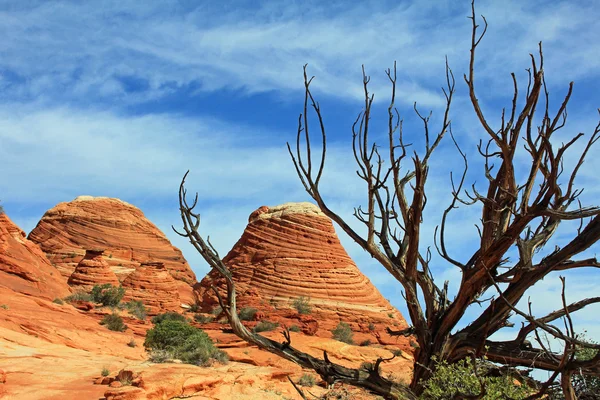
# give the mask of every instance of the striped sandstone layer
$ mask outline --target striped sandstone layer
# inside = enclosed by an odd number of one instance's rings
[[[48,258],[65,277],[69,277],[83,257],[86,249],[101,248],[105,250],[102,257],[109,265],[118,278],[122,280],[140,266],[141,262],[150,260],[164,263],[165,267],[176,280],[181,300],[185,302],[193,301],[191,285],[196,281],[195,276],[180,250],[173,246],[163,233],[145,217],[142,211],[134,206],[118,199],[102,197],[81,196],[72,201],[61,203],[46,212],[29,236],[32,241],[38,244],[46,254]]]
[[[88,291],[92,289],[94,285],[110,284],[114,286],[119,286],[119,280],[108,264],[103,258],[102,255],[104,251],[99,249],[87,249],[84,258],[79,262],[76,268],[67,281],[70,286]]]
[[[67,296],[71,292],[65,278],[58,271],[48,260],[37,244],[27,239],[25,232],[15,225],[6,214],[0,212],[0,285],[17,292],[50,299]]]
[[[340,243],[330,219],[311,203],[288,203],[275,207],[261,207],[251,214],[248,225],[240,239],[223,260],[230,268],[237,286],[238,300],[241,306],[251,306],[259,310],[259,316],[294,318],[294,314],[289,312],[295,299],[301,296],[309,298],[312,311],[309,316],[296,316],[300,325],[312,323],[311,334],[328,337],[330,330],[342,321],[350,324],[354,332],[362,332],[368,340],[381,339],[384,335],[388,339],[385,328],[389,326],[395,329],[407,327],[406,322],[399,312],[384,298],[366,276],[362,274]],[[200,302],[205,308],[216,301],[210,287],[213,283],[224,292],[224,281],[214,269],[196,287]],[[315,333],[314,319],[318,326]]]
[[[124,301],[139,301],[143,302],[147,309],[148,315],[155,315],[170,310],[178,310],[181,305],[177,289],[177,282],[165,268],[163,263],[159,262],[144,262],[122,282],[122,286],[126,289],[125,294]]]

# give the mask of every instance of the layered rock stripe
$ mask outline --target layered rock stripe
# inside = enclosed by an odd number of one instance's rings
[[[71,292],[65,278],[61,274],[49,261],[37,244],[27,239],[25,232],[15,225],[6,214],[0,212],[0,285],[17,292],[50,299],[67,296]]]
[[[406,322],[400,314],[379,292],[366,276],[362,274],[340,243],[331,220],[312,203],[287,203],[281,206],[271,207],[263,206],[251,214],[248,224],[241,238],[223,260],[231,270],[239,292],[240,303],[260,303],[254,299],[244,299],[245,295],[260,296],[263,302],[267,301],[270,305],[290,307],[294,300],[300,296],[309,297],[315,318],[323,325],[331,326],[340,321],[362,325],[375,322],[391,325],[392,318],[397,325],[406,326]],[[214,269],[199,285],[198,294],[203,301],[209,301],[211,283],[224,289],[224,281]]]
[[[167,310],[178,310],[180,305],[180,300],[176,281],[165,268],[163,263],[159,262],[144,262],[122,282],[122,286],[126,289],[124,301],[141,301],[146,306],[149,315],[154,315]]]
[[[196,281],[196,277],[179,249],[173,246],[163,233],[145,217],[142,211],[136,207],[118,199],[102,197],[81,196],[72,201],[61,203],[46,212],[38,224],[29,235],[29,239],[38,244],[46,254],[48,258],[65,277],[69,277],[85,254],[86,249],[100,248],[105,250],[102,257],[110,266],[119,279],[123,280],[143,262],[149,260],[164,263],[165,267],[176,280],[181,300],[189,303],[193,300],[191,287]]]
[[[84,258],[79,262],[76,268],[69,278],[67,282],[70,286],[76,286],[83,290],[88,291],[92,289],[94,285],[110,284],[114,286],[119,286],[119,281],[116,275],[111,269],[107,262],[103,259],[102,255],[104,251],[99,249],[91,249],[86,251]]]

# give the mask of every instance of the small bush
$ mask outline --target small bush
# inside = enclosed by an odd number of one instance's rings
[[[297,383],[302,386],[309,387],[311,387],[315,385],[315,379],[313,375],[305,373],[300,378]]]
[[[0,308],[7,310],[9,310],[9,306],[5,304],[2,304],[1,306],[0,304]]]
[[[312,310],[312,306],[310,304],[310,298],[302,296],[299,297],[293,300],[293,307],[297,310],[299,314],[310,314]]]
[[[340,322],[336,327],[336,328],[331,331],[334,339],[348,344],[353,344],[353,334],[351,329],[349,325],[344,322]]]
[[[186,322],[186,318],[182,315],[175,312],[168,312],[154,316],[151,320],[154,325],[159,324],[165,321],[177,321]]]
[[[402,356],[403,353],[402,350],[398,349],[394,349],[392,352],[393,355],[397,357]]]
[[[267,321],[261,321],[254,327],[253,331],[257,333],[260,332],[268,331],[272,331],[273,330],[279,326],[279,323]]]
[[[370,346],[371,344],[371,343],[370,339],[365,339],[367,340],[363,340],[360,344],[360,346]]]
[[[61,305],[65,304],[64,303],[64,301],[63,300],[59,298],[55,298],[53,301],[53,303]]]
[[[216,307],[211,310],[211,314],[217,316],[223,312],[222,307],[219,305],[216,306]]]
[[[214,320],[214,316],[210,315],[210,316],[199,314],[195,314],[194,316],[194,320],[199,323],[203,324],[212,322]]]
[[[138,319],[141,320],[145,320],[147,316],[147,311],[145,306],[142,301],[131,301],[126,303],[125,304],[125,308],[134,316]]]
[[[190,305],[189,311],[193,313],[195,313],[199,312],[200,308],[198,304],[196,303],[194,303]]]
[[[114,307],[118,306],[123,297],[125,293],[125,289],[121,286],[117,287],[113,286],[110,284],[105,284],[101,285],[95,285],[92,289],[90,295],[93,302],[100,303],[104,306]]]
[[[82,291],[76,291],[76,292],[64,298],[64,300],[68,302],[77,301],[90,301],[92,300],[91,295],[87,293]]]
[[[164,363],[173,359],[174,358],[172,353],[166,350],[151,350],[149,353],[149,359],[151,362],[158,363]]]
[[[130,346],[128,347],[134,348],[136,347],[136,343],[134,339],[131,339],[130,342],[129,341],[127,345]]]
[[[391,312],[390,312],[387,314],[389,318],[394,318],[394,314]]]
[[[104,367],[101,372],[101,375],[104,377],[108,376],[110,373],[110,371],[105,367]]]
[[[288,329],[290,330],[288,331],[295,332],[300,332],[301,330],[299,326],[295,325],[291,325]]]
[[[178,359],[185,363],[204,366],[210,364],[214,360],[225,362],[227,361],[227,355],[219,349],[215,347],[209,336],[203,331],[188,324],[187,322],[175,320],[164,320],[148,331],[144,345],[146,348],[151,350],[151,360],[154,362],[163,362],[169,359],[174,358]]]
[[[127,326],[125,325],[121,316],[115,313],[105,315],[100,324],[106,326],[109,330],[122,332],[126,330]]]
[[[375,326],[373,323],[369,323],[368,328],[370,331],[374,331],[376,327]]]
[[[453,364],[449,364],[445,361],[437,362],[436,369],[433,375],[428,380],[424,382],[424,390],[421,396],[422,400],[438,400],[453,399],[457,396],[475,396],[480,394],[481,387],[478,378],[475,376],[473,362],[471,359],[465,359]],[[515,383],[515,379],[508,375],[498,377],[496,376],[483,377],[486,393],[482,400],[509,399],[519,400],[526,397],[536,391],[524,384]],[[486,368],[484,361],[478,360],[477,366],[480,376],[484,376],[484,372]]]
[[[257,312],[257,309],[249,307],[244,307],[238,312],[238,316],[240,320],[247,321],[252,321],[255,316]]]

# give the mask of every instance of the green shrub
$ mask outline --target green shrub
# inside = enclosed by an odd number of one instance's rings
[[[125,290],[122,286],[116,287],[109,284],[104,284],[102,285],[95,285],[92,289],[90,295],[93,302],[100,303],[104,306],[115,307],[119,304],[125,294]]]
[[[360,344],[360,346],[370,346],[371,344],[371,343],[370,339],[365,339],[367,340],[363,340]]]
[[[310,374],[304,373],[297,382],[300,386],[311,387],[315,385],[315,380],[314,376]]]
[[[189,311],[193,313],[196,313],[200,311],[200,308],[198,304],[196,303],[194,303],[190,305]]]
[[[397,357],[402,356],[403,353],[402,350],[398,349],[394,349],[392,352],[393,355]]]
[[[260,332],[268,331],[272,331],[273,330],[279,326],[279,323],[267,321],[261,321],[254,327],[253,331],[257,333]]]
[[[310,304],[310,298],[302,296],[299,297],[293,300],[293,307],[297,310],[299,314],[310,314],[312,310],[312,306]]]
[[[177,321],[186,322],[186,318],[182,315],[175,312],[167,312],[165,313],[156,315],[151,320],[154,325],[159,324],[165,321]]]
[[[0,305],[0,309],[1,308],[5,310],[9,310],[9,306],[5,304],[1,304],[3,305]]]
[[[65,304],[64,303],[64,301],[63,300],[59,298],[55,298],[53,301],[53,303],[61,305]]]
[[[369,323],[368,328],[370,331],[374,331],[376,327],[375,326],[373,323]]]
[[[600,378],[592,375],[582,375],[574,374],[571,379],[572,386],[578,399],[597,399],[600,392]],[[594,358],[598,351],[597,349],[583,347],[577,346],[575,353],[575,359],[578,361],[586,361]],[[559,384],[557,387],[552,389],[549,397],[554,400],[561,400],[565,399],[564,394]],[[597,342],[587,339],[585,335],[581,335],[577,338],[584,342],[592,344],[598,344]]]
[[[125,303],[125,308],[134,316],[140,320],[145,320],[147,316],[147,311],[145,306],[142,301],[132,301]]]
[[[108,376],[110,373],[110,371],[105,367],[104,367],[101,372],[101,375],[104,377]]]
[[[64,298],[64,300],[68,302],[77,301],[90,301],[92,300],[91,295],[83,291],[76,291],[76,292]]]
[[[423,400],[441,400],[458,398],[455,396],[475,396],[480,394],[481,387],[477,376],[475,376],[473,362],[471,359],[466,359],[453,364],[449,364],[445,361],[437,362],[435,372],[428,380],[424,382],[424,390],[420,398]],[[508,375],[497,377],[485,377],[484,373],[487,367],[484,361],[478,359],[477,363],[478,373],[483,378],[486,389],[486,393],[482,400],[511,399],[518,400],[526,397],[533,393],[533,389],[524,384],[516,384],[514,378]]]
[[[291,325],[288,329],[290,330],[288,331],[295,332],[300,332],[301,330],[299,326],[295,325]]]
[[[175,320],[164,320],[148,331],[144,345],[147,349],[151,350],[151,360],[155,362],[163,362],[169,359],[174,358],[178,359],[185,363],[205,366],[209,364],[213,359],[221,362],[227,362],[227,355],[219,349],[215,347],[209,336],[203,331],[188,324],[187,322]]]
[[[238,316],[240,320],[247,321],[252,321],[257,312],[257,309],[249,307],[244,307],[238,312]]]
[[[353,334],[351,328],[346,322],[341,322],[331,331],[334,339],[348,344],[353,344]]]
[[[221,306],[219,305],[216,306],[216,307],[211,310],[211,314],[217,316],[222,313],[223,310]]]
[[[194,320],[199,323],[203,324],[212,322],[214,320],[214,316],[210,315],[210,316],[199,314],[195,314],[194,316]]]
[[[129,341],[127,345],[130,347],[134,348],[136,347],[136,343],[134,339],[131,339],[130,342]]]
[[[113,312],[112,314],[105,315],[100,324],[106,326],[109,330],[113,331],[117,331],[121,332],[126,330],[127,326],[125,325],[121,316]]]

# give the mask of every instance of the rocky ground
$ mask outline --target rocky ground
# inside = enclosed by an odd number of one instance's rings
[[[133,206],[115,199],[83,197],[69,203],[62,203],[48,212],[28,238],[6,215],[0,215],[0,399],[118,399],[127,400],[184,398],[209,399],[300,399],[287,377],[296,381],[305,374],[314,375],[317,385],[304,389],[317,396],[323,396],[329,391],[314,373],[242,341],[231,333],[205,289],[209,281],[219,284],[218,276],[210,275],[192,289],[196,278],[179,251]],[[254,307],[257,311],[245,324],[251,328],[262,321],[277,322],[279,327],[262,335],[283,340],[282,327],[296,325],[300,331],[291,333],[292,346],[319,358],[326,350],[332,361],[355,369],[365,362],[397,356],[382,365],[383,374],[400,381],[410,381],[412,362],[410,339],[389,337],[384,327],[405,327],[406,322],[361,273],[342,248],[330,222],[310,204],[293,204],[272,208],[262,207],[251,215],[248,228],[226,259],[240,285],[240,307]],[[173,309],[191,319],[202,311],[205,323],[191,322],[206,331],[220,349],[228,354],[230,362],[203,367],[178,363],[151,363],[143,346],[146,331],[153,326],[149,317],[142,321],[124,310],[118,310],[128,327],[124,332],[111,331],[99,323],[112,309],[84,301],[62,302],[58,300],[78,290],[90,288],[94,284],[114,282],[116,277],[125,289],[125,300],[142,300],[148,307],[150,316]],[[355,346],[332,339],[331,329],[341,320],[353,327]],[[345,392],[345,398],[357,400],[375,398],[363,391],[337,384],[329,394]],[[310,299],[311,310],[303,315],[292,304],[300,295]],[[361,295],[353,295],[352,284]]]

